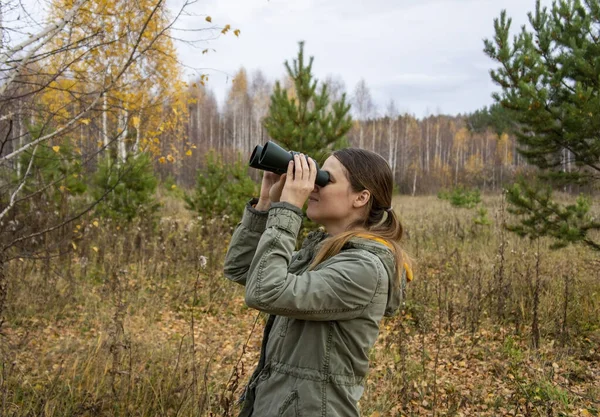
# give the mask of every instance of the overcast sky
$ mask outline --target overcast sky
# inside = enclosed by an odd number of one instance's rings
[[[494,64],[483,52],[483,39],[493,37],[493,19],[499,16],[502,9],[506,9],[515,30],[527,22],[527,12],[534,10],[536,0],[201,0],[187,9],[197,15],[179,22],[178,27],[207,27],[204,17],[209,14],[216,25],[230,25],[241,30],[239,38],[229,35],[205,42],[197,50],[183,44],[178,45],[180,58],[186,65],[203,68],[211,75],[210,84],[221,104],[231,84],[231,76],[243,65],[250,75],[256,69],[261,69],[270,81],[281,78],[285,71],[283,63],[296,57],[299,40],[305,40],[305,53],[314,56],[313,72],[320,81],[331,75],[342,79],[350,96],[361,77],[365,79],[380,113],[384,113],[391,98],[398,109],[421,117],[429,113],[455,114],[473,111],[492,103],[491,93],[497,89],[490,79],[489,70]],[[203,48],[214,48],[216,52],[201,54]],[[550,5],[550,0],[542,0],[542,5]]]

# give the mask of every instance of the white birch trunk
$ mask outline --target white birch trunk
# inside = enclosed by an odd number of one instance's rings
[[[23,124],[22,107],[22,100],[19,100],[19,108],[17,118],[16,118],[19,122],[19,135],[17,143],[19,149],[24,146],[24,140],[25,142],[24,134],[25,136]],[[17,162],[17,175],[20,175],[21,169],[21,161],[20,163],[21,158],[16,158]],[[1,12],[1,7],[0,10],[0,27],[2,22],[1,17],[2,19]],[[1,41],[1,35],[0,37],[0,43]]]
[[[134,157],[138,156],[140,152],[141,139],[142,135],[141,134],[143,129],[142,126],[142,120],[144,104],[145,100],[143,95],[142,100],[142,101],[138,115],[138,119],[137,126],[135,126],[136,130],[136,139],[133,146],[132,152]]]
[[[126,139],[128,132],[127,126],[128,122],[128,110],[124,110],[124,112],[119,115],[119,135],[117,141],[118,153],[120,162],[123,163],[125,162],[127,155],[125,139]]]
[[[459,148],[457,147],[456,153],[455,170],[455,185],[457,185],[458,181],[458,175],[459,157]]]
[[[393,145],[392,150],[393,148],[392,161],[392,167],[393,181],[396,182],[397,180],[397,163],[398,145],[399,139],[395,128],[396,126],[394,122],[393,129]]]
[[[436,128],[435,149],[435,161],[434,161],[437,168],[441,163],[441,153],[440,132],[440,125],[439,120],[436,124]]]
[[[388,125],[388,163],[392,169],[392,173],[393,171],[393,131],[392,127],[394,122],[390,120],[389,124]]]
[[[418,170],[416,166],[415,168],[413,182],[412,192],[412,196],[415,196],[416,192],[417,176]]]
[[[200,105],[200,100],[197,101],[196,114],[196,141],[199,145],[201,142],[201,113],[200,109],[201,103]]]
[[[429,172],[430,160],[430,153],[429,149],[430,145],[430,127],[429,120],[427,120],[426,125],[426,134],[425,155],[425,172]]]
[[[109,143],[108,130],[108,113],[107,115],[108,109],[107,98],[106,93],[104,93],[103,98],[102,122],[102,126],[103,144],[105,149],[108,148]]]
[[[364,139],[363,122],[361,121],[359,121],[359,148],[363,149],[364,147]]]
[[[213,116],[211,113],[211,116],[209,120],[209,149],[212,148],[213,148]]]
[[[136,157],[137,157],[140,151],[141,134],[142,128],[142,112],[140,109],[139,116],[138,126],[136,128],[136,139],[133,148],[132,152],[135,158]]]
[[[236,112],[234,108],[233,115],[233,143],[234,141],[233,145],[234,149],[239,149],[238,137],[237,130],[237,123]]]
[[[374,153],[375,152],[376,134],[376,119],[373,119],[372,128],[372,136],[371,149]]]

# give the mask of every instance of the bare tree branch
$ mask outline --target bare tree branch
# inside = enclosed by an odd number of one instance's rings
[[[24,175],[18,187],[11,196],[10,201],[6,208],[0,213],[0,219],[1,221],[4,217],[12,208],[14,206],[16,197],[23,187],[26,182],[30,172],[35,158],[35,154],[37,150],[37,145],[33,150],[26,173]]]
[[[70,11],[66,14],[64,18],[48,26],[38,34],[17,45],[6,53],[4,57],[0,58],[0,66],[4,66],[6,62],[16,54],[22,51],[29,46],[44,38],[51,38],[59,32],[65,27],[69,20],[73,18],[76,13],[87,0],[78,0]],[[6,89],[12,82],[33,55],[38,50],[44,45],[44,42],[40,42],[37,46],[34,47],[21,59],[19,64],[16,68],[12,69],[12,73],[4,84],[0,86],[0,96],[3,95]]]

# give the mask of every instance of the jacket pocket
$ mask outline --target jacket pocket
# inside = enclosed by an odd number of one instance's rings
[[[298,391],[294,390],[289,394],[283,402],[278,411],[278,417],[300,417],[301,415],[299,410],[298,401]]]

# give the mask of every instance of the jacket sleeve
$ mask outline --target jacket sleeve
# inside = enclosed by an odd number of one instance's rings
[[[321,321],[338,320],[345,320],[359,317],[378,292],[387,292],[387,286],[383,284],[386,274],[382,263],[376,256],[365,250],[347,250],[327,260],[320,269],[296,275],[288,272],[288,267],[295,245],[302,218],[293,210],[278,203],[273,205],[270,210],[265,231],[261,237],[247,277],[245,299],[248,306],[270,314],[285,316],[303,320]]]
[[[224,263],[224,274],[226,278],[241,285],[245,285],[247,274],[261,236],[266,227],[268,215],[268,211],[259,211],[251,206],[259,200],[253,199],[246,205],[241,222],[237,226],[232,236],[226,255]]]

